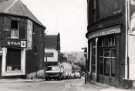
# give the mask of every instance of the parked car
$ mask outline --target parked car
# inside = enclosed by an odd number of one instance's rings
[[[61,80],[62,79],[63,69],[61,66],[57,65],[53,66],[49,66],[47,67],[46,76],[46,80],[48,80],[53,78],[54,79]]]
[[[75,77],[75,73],[72,72],[71,75],[71,79],[74,79]]]
[[[76,72],[74,73],[75,77],[76,78],[81,78],[81,76],[80,72]]]

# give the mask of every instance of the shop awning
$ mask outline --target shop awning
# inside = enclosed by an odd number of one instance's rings
[[[88,39],[92,39],[93,38],[107,35],[120,33],[120,26],[116,26],[118,27],[113,27],[102,29],[98,31],[91,33],[88,34]]]

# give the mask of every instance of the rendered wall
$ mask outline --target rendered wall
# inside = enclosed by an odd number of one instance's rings
[[[58,62],[58,51],[55,49],[45,49],[45,53],[50,52],[48,53],[53,53],[54,54],[53,57],[46,57],[48,58],[44,57],[44,59],[45,63],[47,58],[47,62]]]

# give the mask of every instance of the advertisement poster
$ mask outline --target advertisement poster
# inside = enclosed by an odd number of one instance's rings
[[[32,49],[32,35],[33,29],[33,25],[32,21],[28,20],[27,23],[27,47],[28,49]]]

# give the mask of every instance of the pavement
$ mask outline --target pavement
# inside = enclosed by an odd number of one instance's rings
[[[97,83],[91,83],[85,84],[83,79],[75,79],[67,80],[55,81],[56,80],[49,81],[45,81],[41,79],[36,79],[32,80],[28,79],[0,79],[0,91],[135,91],[135,89],[126,89],[116,88],[105,84]]]

